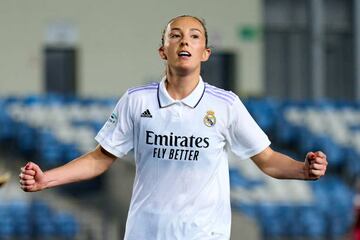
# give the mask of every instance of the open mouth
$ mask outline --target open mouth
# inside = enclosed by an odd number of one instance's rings
[[[191,57],[191,54],[189,52],[185,51],[180,51],[178,54],[179,57]]]

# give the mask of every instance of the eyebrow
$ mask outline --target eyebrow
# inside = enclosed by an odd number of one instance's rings
[[[191,28],[190,31],[197,31],[201,33],[203,32],[199,29],[197,28]],[[181,31],[181,29],[176,27],[175,28],[171,28],[170,31],[175,31],[173,30],[177,31]]]

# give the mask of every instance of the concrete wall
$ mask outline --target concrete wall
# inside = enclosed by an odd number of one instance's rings
[[[118,96],[124,92],[126,88],[159,79],[163,72],[163,64],[158,56],[157,50],[159,46],[162,29],[170,18],[183,14],[190,14],[205,18],[209,30],[210,44],[220,49],[232,50],[236,52],[239,58],[238,64],[237,87],[239,93],[246,94],[256,94],[262,92],[262,47],[260,38],[253,41],[245,41],[240,38],[238,33],[241,26],[248,25],[261,26],[261,0],[196,1],[185,0],[177,1],[154,0],[150,1],[120,1],[110,0],[101,2],[92,0],[65,0],[61,1],[37,0],[26,1],[12,0],[0,0],[0,96],[14,94],[41,93],[43,89],[42,51],[47,39],[58,23],[68,29],[73,36],[72,42],[79,50],[79,91],[81,95],[112,96]]]

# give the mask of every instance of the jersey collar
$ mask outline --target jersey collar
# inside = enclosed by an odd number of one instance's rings
[[[185,98],[181,100],[174,100],[168,93],[165,85],[166,77],[163,77],[159,85],[158,90],[158,97],[159,107],[162,108],[167,107],[174,104],[178,102],[181,102],[188,106],[192,108],[195,108],[198,104],[202,98],[203,95],[205,91],[205,85],[200,75],[200,80],[196,87],[190,94],[190,95]]]

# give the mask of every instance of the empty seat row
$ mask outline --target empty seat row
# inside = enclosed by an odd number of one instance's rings
[[[34,200],[30,202],[21,200],[16,201],[0,204],[0,239],[15,239],[16,237],[22,239],[45,239],[48,237],[56,237],[62,239],[75,239],[81,229],[78,220],[70,213],[56,210],[46,202],[41,200]]]

